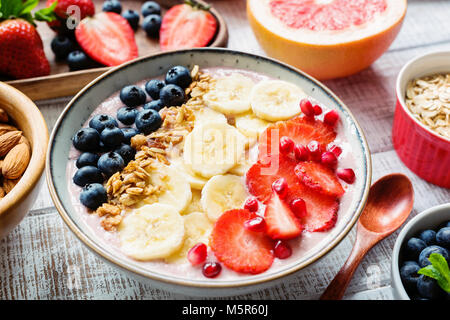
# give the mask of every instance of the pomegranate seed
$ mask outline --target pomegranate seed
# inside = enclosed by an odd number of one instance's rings
[[[300,106],[301,110],[305,116],[309,117],[313,117],[315,115],[315,111],[313,106],[309,100],[305,99],[303,99],[302,101],[301,99]]]
[[[332,152],[326,151],[328,152],[324,152],[321,156],[321,162],[325,165],[329,166],[330,167],[334,167],[337,163],[337,159],[336,155]]]
[[[330,125],[330,126],[334,126],[337,122],[339,119],[339,115],[337,111],[335,110],[333,110],[325,114],[324,119],[324,123]]]
[[[197,265],[202,263],[206,260],[207,254],[207,246],[203,243],[199,243],[195,245],[188,251],[187,257],[188,261],[193,265]]]
[[[322,114],[322,109],[319,105],[315,105],[314,108],[314,113],[315,115],[319,115]]]
[[[279,149],[280,147],[280,152],[284,154],[287,154],[293,151],[294,147],[294,141],[288,137],[284,136],[280,138],[280,144]]]
[[[244,222],[244,228],[250,231],[257,232],[264,232],[266,228],[266,223],[264,219],[264,218],[258,216],[258,217],[253,218],[248,220]]]
[[[250,212],[254,212],[258,211],[258,207],[259,207],[257,199],[254,197],[248,197],[245,202],[244,205],[244,209],[246,209],[250,211]]]
[[[321,147],[319,143],[317,141],[313,140],[314,141],[309,142],[307,146],[307,147],[312,159],[316,161],[320,161],[322,152],[321,151]]]
[[[334,145],[330,145],[332,146],[329,146],[328,150],[334,153],[336,157],[339,157],[342,153],[342,149],[338,146]]]
[[[306,204],[304,200],[300,198],[296,198],[298,199],[294,199],[291,203],[291,209],[298,218],[302,218],[306,216],[307,211],[306,206]]]
[[[341,168],[339,169],[337,169],[336,174],[339,178],[346,182],[346,183],[351,184],[355,181],[355,175],[354,171],[350,168],[345,169]]]
[[[309,156],[309,150],[304,146],[300,144],[296,144],[294,147],[294,154],[297,161],[304,161],[308,160]]]
[[[208,262],[203,265],[202,272],[204,276],[209,278],[213,278],[219,275],[222,269],[220,263],[212,262]]]
[[[285,178],[280,178],[275,181],[274,181],[272,185],[272,189],[279,195],[279,197],[283,199],[286,195],[287,194],[288,188],[287,182]]]
[[[292,250],[290,246],[286,243],[280,240],[280,241],[277,242],[274,248],[274,254],[277,258],[281,259],[285,259],[291,256],[292,254]]]

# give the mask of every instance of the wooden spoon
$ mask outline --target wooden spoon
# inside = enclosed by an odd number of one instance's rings
[[[367,203],[357,223],[357,231],[355,244],[349,257],[342,268],[331,282],[320,298],[322,300],[337,300],[342,298],[356,269],[367,252],[377,243],[391,234],[401,226],[412,211],[414,199],[414,193],[412,185],[409,179],[404,174],[390,174],[378,180],[370,189]]]

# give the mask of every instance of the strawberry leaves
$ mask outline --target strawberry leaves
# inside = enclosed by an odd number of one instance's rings
[[[34,20],[41,21],[45,21],[50,22],[56,19],[56,15],[54,13],[54,9],[56,8],[57,2],[54,2],[50,7],[39,10],[32,14],[32,10],[39,4],[39,0],[27,0],[24,2],[21,0],[0,0],[0,21],[11,19],[20,18],[25,20],[29,22],[34,25]]]
[[[438,284],[442,289],[448,293],[450,293],[450,270],[447,262],[445,258],[440,254],[432,253],[428,259],[431,263],[431,264],[419,270],[418,273],[432,278],[436,280]]]

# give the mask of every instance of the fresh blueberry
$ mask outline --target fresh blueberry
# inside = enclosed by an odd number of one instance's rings
[[[102,7],[102,11],[109,12],[114,12],[118,14],[121,14],[122,10],[122,6],[120,2],[117,0],[108,0],[104,2]]]
[[[146,91],[153,100],[155,100],[159,99],[160,91],[165,85],[166,84],[162,81],[157,79],[152,79],[146,83],[145,88]]]
[[[143,110],[137,115],[135,124],[136,124],[137,129],[144,133],[144,134],[148,134],[156,130],[161,126],[162,122],[162,120],[160,114],[156,110],[150,109],[145,109],[147,110]]]
[[[441,254],[448,262],[449,260],[449,256],[448,252],[445,248],[435,245],[431,245],[433,246],[429,246],[422,250],[419,256],[418,262],[421,267],[424,267],[431,264],[432,263],[428,260],[429,256],[433,253],[436,253]]]
[[[119,109],[117,113],[117,119],[122,123],[126,125],[130,125],[134,124],[136,116],[138,112],[138,111],[136,108],[132,107],[123,107]]]
[[[124,135],[121,129],[111,124],[108,124],[100,134],[100,139],[103,144],[107,147],[116,147],[120,145],[124,140]]]
[[[158,38],[162,20],[161,21],[161,16],[156,14],[150,14],[145,17],[142,24],[142,27],[148,36],[152,38]]]
[[[154,14],[160,15],[161,13],[161,8],[159,4],[153,1],[147,1],[142,5],[141,10],[142,15],[145,17],[149,15]]]
[[[118,126],[118,124],[116,120],[112,117],[108,115],[104,114],[100,114],[95,116],[89,121],[89,127],[90,127],[96,130],[100,133],[104,130],[105,127],[109,125]]]
[[[101,172],[97,167],[93,166],[84,166],[76,171],[73,178],[73,181],[76,185],[84,187],[86,184],[97,183],[102,183],[104,180],[103,176]]]
[[[125,164],[123,159],[118,153],[114,152],[110,152],[103,154],[99,159],[97,167],[108,177],[121,170],[124,168]]]
[[[173,84],[169,84],[162,88],[160,92],[160,99],[164,106],[179,106],[183,104],[185,100],[185,95],[184,90],[180,87],[176,85]]]
[[[99,147],[100,138],[99,134],[96,129],[88,128],[82,128],[75,134],[72,140],[73,140],[73,144],[75,148],[81,151],[97,151]]]
[[[97,64],[89,57],[82,51],[78,50],[77,50],[70,52],[67,57],[67,61],[70,71],[74,71],[88,69],[97,66]]]
[[[143,109],[152,109],[159,112],[163,107],[164,109],[164,104],[158,99],[159,100],[154,100],[147,103],[143,106]]]
[[[114,152],[118,153],[123,159],[126,165],[127,164],[132,160],[134,160],[134,157],[136,153],[136,150],[130,146],[126,144],[122,144],[119,148],[115,149]]]
[[[446,227],[441,229],[437,232],[436,238],[437,242],[438,245],[445,248],[450,249],[450,227]]]
[[[166,74],[165,81],[168,84],[173,84],[178,86],[184,89],[188,87],[191,84],[192,80],[190,73],[190,72],[186,67],[182,66],[175,66],[168,70]]]
[[[105,189],[102,184],[98,183],[92,183],[94,184],[89,184],[84,187],[80,195],[80,202],[85,206],[93,210],[95,210],[99,207],[104,203],[107,202],[107,193]]]
[[[404,286],[409,290],[413,290],[416,288],[418,280],[420,275],[417,273],[420,268],[420,267],[417,263],[417,262],[412,261],[408,261],[404,263],[400,269],[400,275]]]
[[[98,161],[99,157],[97,154],[89,152],[85,152],[81,154],[77,160],[76,163],[77,168],[81,168],[87,166],[96,166]]]
[[[70,38],[65,35],[57,35],[51,42],[51,48],[57,60],[62,60],[66,59],[70,52],[74,51],[75,47],[74,43],[70,40]]]
[[[421,275],[418,280],[417,283],[417,289],[420,295],[425,298],[430,299],[441,299],[445,298],[446,294],[444,290],[437,284],[436,280],[430,277],[424,276],[426,275]]]
[[[433,230],[424,230],[419,234],[419,238],[424,241],[427,245],[428,246],[437,244],[436,243],[436,232]]]
[[[132,107],[136,107],[145,103],[146,99],[146,95],[144,91],[139,87],[135,85],[128,85],[130,86],[125,86],[120,92],[120,98],[123,103],[127,106]]]
[[[404,248],[405,254],[406,257],[412,260],[417,260],[420,254],[426,247],[426,243],[422,240],[418,238],[412,237],[407,242]]]
[[[140,17],[138,12],[134,10],[126,10],[122,15],[128,22],[134,31],[135,30],[137,29],[139,25],[139,21]]]
[[[129,144],[131,143],[131,138],[139,133],[137,129],[129,127],[130,128],[126,127],[128,128],[122,128],[122,132],[124,133],[124,143]]]

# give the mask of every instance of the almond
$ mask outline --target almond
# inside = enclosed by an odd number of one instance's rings
[[[15,127],[11,125],[3,123],[0,123],[0,135],[2,135],[7,132],[12,131],[17,131],[19,130]]]
[[[21,144],[21,143],[25,143],[30,149],[31,151],[31,146],[29,141],[26,137],[22,135],[22,136],[19,141],[18,143]]]
[[[22,131],[10,131],[0,136],[0,156],[5,156],[13,147],[17,145],[22,135]]]
[[[10,150],[4,159],[2,167],[2,172],[3,176],[7,179],[16,179],[20,177],[28,166],[30,159],[30,153],[28,145],[25,143],[18,144]]]
[[[19,181],[19,179],[12,180],[8,179],[4,179],[3,184],[3,189],[6,193],[7,195],[10,192]]]
[[[3,198],[6,194],[3,188],[0,186],[0,198]]]
[[[9,121],[9,119],[8,115],[4,109],[0,108],[0,122],[5,123]]]

